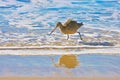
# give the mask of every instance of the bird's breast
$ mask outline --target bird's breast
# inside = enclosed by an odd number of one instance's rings
[[[73,29],[74,30],[70,29],[72,30],[66,29],[61,29],[61,32],[65,34],[73,34],[77,32],[77,31]]]

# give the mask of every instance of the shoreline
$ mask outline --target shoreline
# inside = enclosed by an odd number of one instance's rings
[[[0,80],[120,80],[120,77],[82,77],[78,78],[78,77],[71,78],[70,76],[70,78],[64,77],[66,78],[60,77],[1,77]]]
[[[40,46],[42,47],[36,46],[37,47],[30,46],[32,47],[0,47],[0,55],[25,55],[29,56],[38,55],[58,55],[73,54],[77,55],[82,54],[103,54],[112,55],[110,54],[120,55],[120,47],[111,47],[107,46],[109,47],[105,46],[107,47],[101,46],[95,46],[97,47],[91,46],[92,47],[88,46],[52,46],[54,47],[48,46]]]
[[[21,47],[15,46],[12,46],[8,47],[0,47],[0,50],[30,50],[28,49],[32,50],[30,49],[35,50],[48,49],[100,49],[113,48],[120,48],[120,46],[22,46],[24,47],[20,46]]]

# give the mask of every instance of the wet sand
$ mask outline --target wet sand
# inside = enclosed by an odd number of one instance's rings
[[[120,80],[120,76],[119,78],[120,72],[120,63],[119,65],[120,59],[120,55],[114,55],[96,54],[87,54],[75,55],[71,54],[73,55],[62,55],[40,56],[24,56],[6,55],[0,56],[0,80]]]

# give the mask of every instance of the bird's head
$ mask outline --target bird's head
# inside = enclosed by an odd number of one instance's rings
[[[83,22],[79,23],[78,22],[78,26],[80,26],[80,27],[85,24],[81,23]]]
[[[50,35],[55,31],[57,27],[61,27],[62,25],[62,23],[61,22],[57,22],[56,26],[55,27],[51,32]]]
[[[62,23],[61,22],[57,22],[56,27],[58,27],[62,26]]]

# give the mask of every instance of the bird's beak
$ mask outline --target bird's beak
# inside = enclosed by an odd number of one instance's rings
[[[57,26],[51,31],[50,35],[56,30]]]

